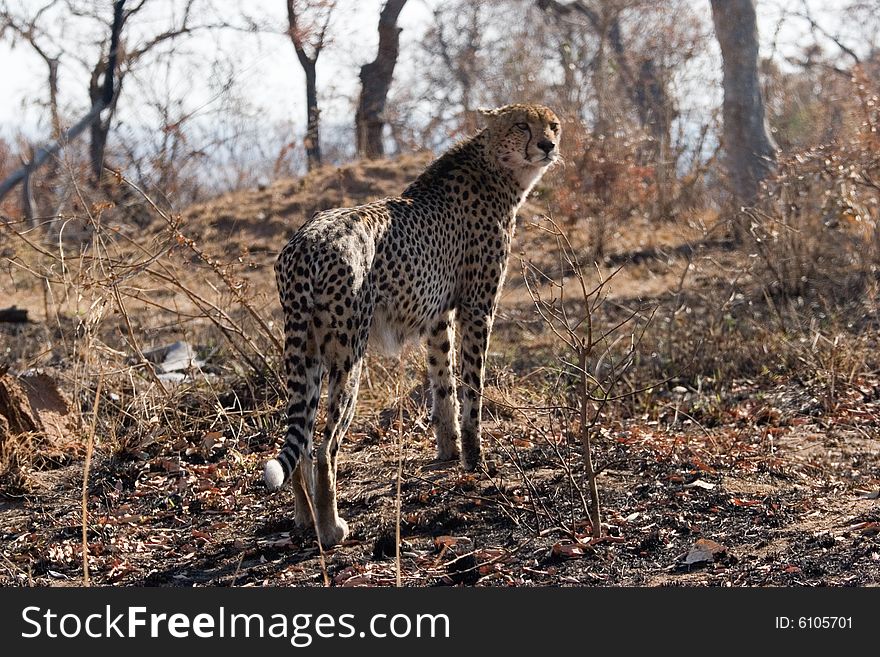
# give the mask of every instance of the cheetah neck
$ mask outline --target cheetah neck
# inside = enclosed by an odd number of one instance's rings
[[[493,157],[487,151],[489,144],[489,134],[485,129],[475,135],[458,143],[433,162],[403,193],[403,197],[417,197],[424,191],[444,187],[461,175],[469,178],[478,177],[482,187],[505,193],[511,201],[509,207],[502,210],[512,219],[534,185],[541,178],[544,168],[531,168],[516,172],[501,168]]]

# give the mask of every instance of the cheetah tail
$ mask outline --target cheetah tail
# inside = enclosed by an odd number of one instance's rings
[[[323,372],[319,351],[310,314],[304,303],[286,319],[284,357],[288,388],[287,415],[287,427],[284,445],[275,459],[269,460],[264,467],[264,483],[271,492],[280,488],[296,469],[303,455],[311,451],[316,416]]]

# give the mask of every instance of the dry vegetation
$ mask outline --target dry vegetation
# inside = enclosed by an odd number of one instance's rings
[[[327,555],[327,578],[339,585],[394,583],[395,487],[400,429],[403,433],[402,579],[405,584],[868,584],[880,580],[876,491],[880,488],[876,432],[880,418],[873,238],[876,202],[864,197],[865,217],[798,227],[794,250],[835,243],[834,259],[809,258],[808,284],[792,289],[773,276],[792,256],[765,240],[793,238],[759,223],[751,229],[763,241],[735,249],[711,212],[683,210],[674,221],[656,220],[644,211],[610,223],[604,258],[583,272],[595,295],[585,307],[549,215],[585,261],[596,248],[579,215],[563,214],[570,166],[549,177],[523,210],[516,245],[512,272],[491,349],[486,406],[486,437],[498,471],[473,475],[434,467],[420,350],[407,353],[401,400],[398,362],[372,358],[340,467],[341,505],[354,530],[350,541]],[[135,231],[124,219],[130,211],[82,197],[80,213],[27,229],[13,223],[4,226],[4,287],[8,303],[29,309],[29,324],[1,324],[4,361],[15,372],[38,371],[68,399],[75,428],[58,435],[34,425],[15,432],[4,426],[1,578],[7,584],[82,582],[81,488],[85,445],[95,439],[88,486],[88,563],[93,584],[320,584],[324,581],[313,537],[293,529],[290,494],[267,496],[257,475],[281,436],[281,392],[277,374],[279,329],[271,266],[280,245],[310,211],[396,192],[425,164],[425,156],[320,169],[301,180],[281,180],[264,189],[231,194],[168,216],[130,189],[146,227]],[[604,523],[601,538],[593,540],[580,440],[579,381],[558,335],[536,312],[535,299],[563,298],[573,316],[588,317],[601,340],[584,361],[593,381],[615,383],[592,388],[589,415]],[[778,189],[794,190],[803,203],[839,203],[839,180],[819,166],[800,188],[785,183],[791,169],[783,167]],[[192,368],[166,375],[153,349],[177,341],[194,345]],[[792,217],[773,214],[775,194],[759,212],[781,227]]]
[[[154,156],[138,159],[136,137],[109,132],[106,177],[89,178],[89,158],[73,146],[35,181],[33,204],[8,196],[0,207],[0,309],[26,310],[29,321],[0,321],[0,585],[395,585],[621,585],[880,585],[880,366],[878,296],[880,181],[877,53],[856,65],[812,50],[795,73],[763,61],[762,85],[781,156],[754,203],[741,212],[727,195],[714,116],[695,124],[685,97],[672,94],[691,61],[706,54],[705,24],[686,3],[604,2],[602,15],[548,14],[559,2],[443,2],[414,57],[430,74],[393,88],[385,114],[396,157],[316,167],[303,177],[292,176],[306,156],[298,143],[264,128],[278,157],[254,158],[246,130],[203,149],[183,104],[155,102],[163,125]],[[349,541],[319,557],[314,535],[294,529],[291,491],[266,494],[260,468],[282,439],[284,393],[279,370],[280,315],[272,269],[276,255],[297,226],[314,212],[399,193],[433,157],[424,150],[475,128],[475,106],[515,100],[546,102],[564,116],[563,165],[546,175],[522,209],[487,366],[483,424],[490,468],[473,474],[434,464],[422,348],[414,346],[398,361],[369,356],[354,422],[340,452],[340,513],[352,526]],[[25,150],[0,141],[0,178],[12,171]],[[486,28],[514,10],[529,18],[509,34]],[[562,83],[542,78],[534,62],[553,59],[564,66]],[[219,123],[244,120],[229,86]],[[343,150],[324,130],[325,163]],[[591,505],[591,467],[602,509]],[[521,43],[535,44],[535,58],[523,58]],[[219,154],[200,168],[204,150]],[[215,188],[236,190],[208,198]]]

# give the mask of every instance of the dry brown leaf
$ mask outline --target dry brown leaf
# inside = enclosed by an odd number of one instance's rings
[[[571,559],[580,558],[586,555],[585,545],[576,543],[564,542],[556,542],[552,548],[552,554],[557,557]]]

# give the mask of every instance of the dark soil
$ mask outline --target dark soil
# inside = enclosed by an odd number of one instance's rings
[[[583,485],[580,461],[575,446],[542,444],[512,422],[498,421],[486,425],[487,441],[498,465],[496,474],[465,474],[453,465],[439,467],[433,463],[429,435],[411,426],[425,420],[424,407],[408,414],[401,493],[401,579],[406,586],[658,585],[809,586],[863,586],[880,584],[880,469],[876,431],[880,416],[875,400],[816,417],[794,414],[775,424],[753,422],[745,403],[731,406],[730,415],[748,419],[702,431],[691,422],[618,422],[597,441],[604,520],[601,540],[593,540],[578,487]],[[90,476],[88,545],[91,582],[106,585],[315,585],[378,586],[395,584],[395,509],[398,448],[395,432],[355,425],[340,462],[340,512],[353,531],[344,545],[320,555],[313,535],[292,526],[292,493],[267,494],[259,478],[259,463],[273,453],[266,445],[227,441],[221,434],[209,448],[186,440],[152,446],[150,453],[125,460],[98,455]],[[81,462],[33,474],[39,488],[29,495],[0,502],[1,582],[5,585],[62,585],[82,582]],[[719,543],[716,554],[699,554],[700,538]],[[806,391],[776,390],[778,400],[802,398]]]

